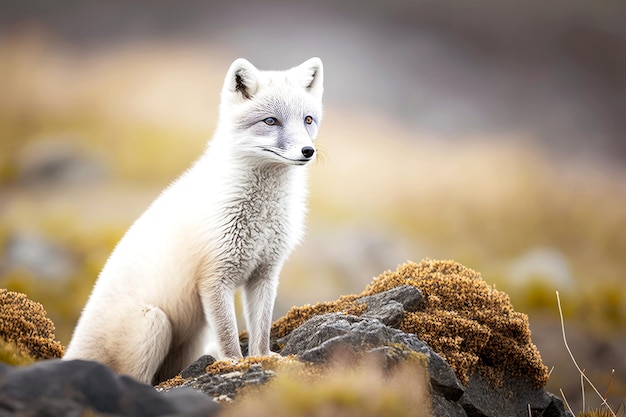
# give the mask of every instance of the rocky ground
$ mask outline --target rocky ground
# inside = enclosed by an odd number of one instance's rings
[[[24,367],[0,366],[0,416],[46,415],[51,416],[108,415],[124,416],[295,415],[361,415],[486,416],[543,416],[548,417],[569,416],[561,400],[544,388],[548,374],[531,339],[526,316],[513,310],[506,294],[486,285],[477,273],[455,262],[426,260],[418,264],[408,263],[375,279],[362,294],[344,296],[337,301],[294,308],[272,326],[272,345],[281,357],[247,358],[238,363],[220,362],[205,355],[172,379],[163,382],[155,389],[124,376],[117,376],[105,367],[94,362],[47,360]],[[245,352],[247,340],[243,333],[242,346]]]

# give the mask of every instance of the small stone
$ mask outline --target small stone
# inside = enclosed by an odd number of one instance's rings
[[[206,367],[214,363],[216,359],[210,355],[203,355],[197,360],[191,364],[180,373],[181,377],[185,379],[197,377],[206,373]]]
[[[413,311],[419,307],[423,300],[422,292],[416,287],[407,285],[404,285],[379,293],[363,297],[355,301],[358,304],[367,304],[367,311],[361,317],[374,318],[379,320],[384,324],[397,328],[400,324],[404,315],[404,311]]]
[[[236,397],[239,390],[244,386],[261,384],[266,382],[276,375],[274,372],[269,370],[264,370],[260,364],[253,364],[245,371],[238,371],[221,374],[214,374],[206,373],[195,378],[186,381],[181,385],[184,387],[192,388],[205,394],[212,398],[228,398],[231,400]],[[179,388],[175,388],[170,391],[174,391]]]

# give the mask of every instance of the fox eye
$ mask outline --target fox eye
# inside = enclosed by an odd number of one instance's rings
[[[274,125],[278,123],[277,119],[273,117],[269,117],[265,119],[264,118],[263,122],[270,126]]]
[[[308,124],[312,124],[313,120],[314,119],[310,116],[306,116],[305,119],[305,123]]]

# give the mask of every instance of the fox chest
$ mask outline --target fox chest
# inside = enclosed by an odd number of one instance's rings
[[[281,264],[294,247],[302,227],[293,211],[297,209],[286,196],[274,194],[270,196],[257,196],[258,198],[243,199],[231,204],[222,220],[222,225],[219,229],[218,246],[214,249],[222,266],[228,269],[237,271],[236,276],[245,276],[260,267],[265,266],[277,266]]]
[[[232,226],[229,232],[229,240],[234,253],[239,254],[243,262],[247,259],[272,260],[282,256],[289,248],[289,237],[290,229],[293,229],[292,221],[283,201],[249,201],[242,203],[232,221]]]

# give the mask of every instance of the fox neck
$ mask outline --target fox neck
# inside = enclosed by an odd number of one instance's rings
[[[261,157],[237,148],[232,142],[231,138],[223,136],[218,133],[210,143],[201,159],[201,164],[213,171],[210,175],[221,177],[231,191],[239,190],[235,194],[245,193],[255,195],[260,199],[284,198],[288,195],[306,195],[306,173],[309,167],[289,165]]]
[[[241,157],[232,146],[210,146],[195,167],[198,171],[193,176],[204,182],[209,177],[216,186],[211,192],[215,195],[210,199],[221,209],[215,222],[220,225],[220,230],[228,230],[234,220],[246,228],[256,228],[257,231],[272,227],[289,231],[289,247],[293,247],[302,238],[307,196],[306,182],[308,166],[293,166],[275,163],[259,163],[256,157]]]

